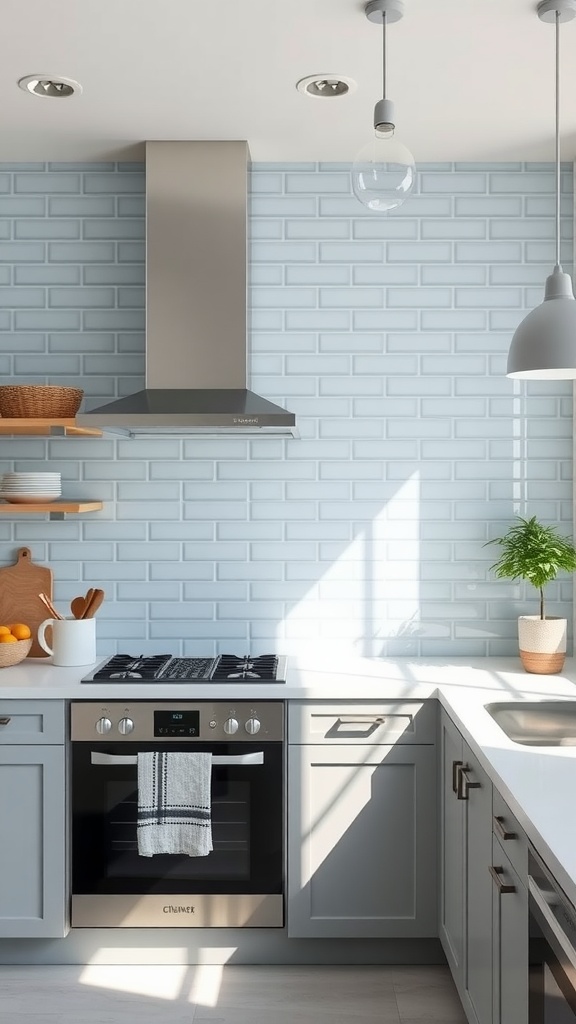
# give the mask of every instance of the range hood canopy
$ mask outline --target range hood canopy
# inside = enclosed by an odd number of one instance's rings
[[[130,436],[168,434],[297,436],[294,414],[247,389],[247,212],[249,151],[246,141],[230,142],[148,142],[146,146],[146,389],[78,415],[78,424]]]

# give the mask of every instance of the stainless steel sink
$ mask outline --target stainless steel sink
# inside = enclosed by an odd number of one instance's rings
[[[576,746],[576,701],[564,701],[493,703],[484,706],[497,724],[512,741],[520,744],[542,746]]]

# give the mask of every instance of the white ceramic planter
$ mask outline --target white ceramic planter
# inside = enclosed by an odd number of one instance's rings
[[[538,616],[520,616],[518,620],[519,652],[523,666],[527,672],[538,674],[552,674],[560,672],[563,667],[566,653],[567,635],[567,619],[557,617],[549,617],[542,619]]]

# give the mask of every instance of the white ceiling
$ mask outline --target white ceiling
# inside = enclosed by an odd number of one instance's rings
[[[2,0],[2,59],[0,63],[0,161],[141,158],[145,139],[247,139],[256,161],[351,160],[371,136],[372,109],[381,92],[381,30],[366,20],[361,0],[18,0]],[[554,155],[554,27],[540,22],[532,0],[405,0],[405,18],[388,29],[388,96],[396,102],[397,133],[420,161],[552,160]],[[562,26],[562,159],[573,159],[576,148],[576,20]],[[66,76],[81,81],[83,95],[66,100],[38,99],[16,87],[18,78],[35,72]],[[357,91],[337,100],[310,99],[295,90],[297,79],[315,73],[341,74],[357,80]]]

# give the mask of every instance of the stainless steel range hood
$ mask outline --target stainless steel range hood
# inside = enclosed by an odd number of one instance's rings
[[[78,423],[132,436],[167,434],[258,435],[297,436],[294,415],[247,389],[247,179],[249,152],[245,141],[226,142],[150,142],[146,144],[146,230],[147,234],[146,297],[146,389],[77,416]]]

